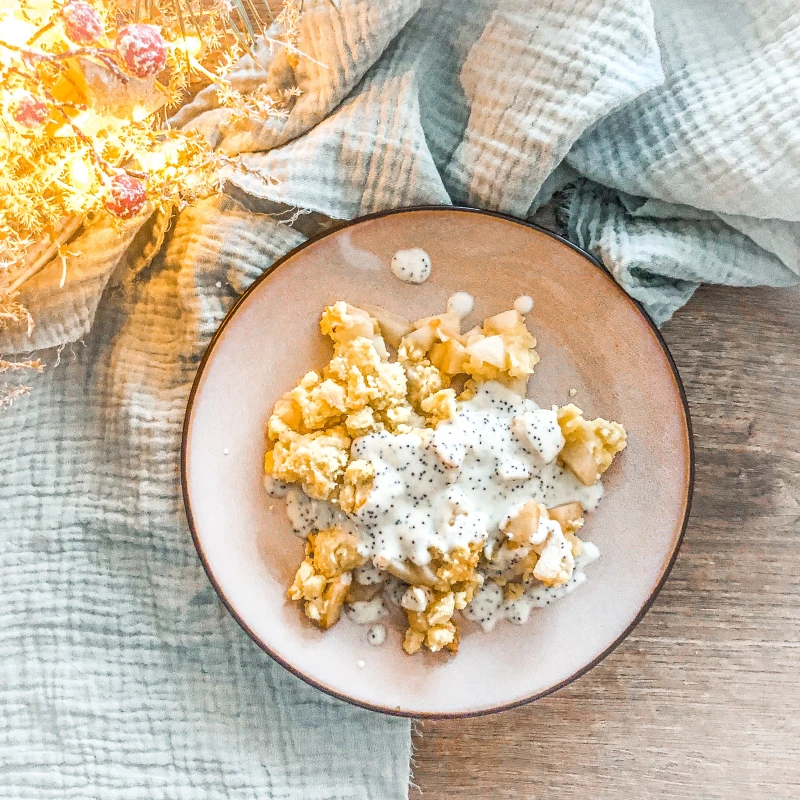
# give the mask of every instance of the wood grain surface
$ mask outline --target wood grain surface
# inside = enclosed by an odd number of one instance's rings
[[[685,382],[694,426],[697,467],[694,505],[684,544],[670,578],[649,613],[626,641],[598,667],[555,695],[514,711],[472,720],[429,722],[416,726],[414,779],[426,800],[502,800],[557,796],[561,800],[630,800],[800,798],[800,525],[800,290],[705,288],[665,326],[664,333]]]

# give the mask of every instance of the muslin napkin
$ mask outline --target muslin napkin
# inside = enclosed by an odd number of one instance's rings
[[[119,235],[102,218],[70,246],[66,284],[60,292],[61,263],[48,268],[27,285],[24,296],[39,324],[31,337],[9,331],[0,337],[1,353],[35,350],[49,366],[30,395],[0,417],[0,798],[120,800],[254,798],[399,800],[407,795],[410,745],[408,723],[358,710],[309,688],[272,662],[246,636],[221,607],[195,556],[182,511],[178,471],[181,424],[191,380],[207,342],[235,298],[273,261],[330,221],[388,208],[423,203],[466,203],[529,218],[547,202],[572,240],[593,252],[660,323],[686,302],[701,281],[782,286],[798,281],[800,261],[800,9],[795,1],[638,0],[306,0],[300,47],[309,55],[293,67],[282,50],[265,47],[239,67],[237,89],[300,87],[301,93],[285,119],[241,124],[206,91],[178,113],[173,124],[199,129],[218,147],[245,160],[252,175],[231,174],[227,193],[189,208],[173,219],[137,219]]]

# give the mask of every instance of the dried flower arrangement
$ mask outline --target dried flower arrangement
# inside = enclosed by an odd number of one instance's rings
[[[13,325],[32,327],[35,321],[19,301],[19,290],[26,280],[64,252],[63,248],[81,227],[103,213],[121,221],[152,211],[179,208],[220,189],[219,169],[231,160],[212,150],[201,136],[169,128],[168,115],[201,85],[215,84],[220,104],[245,117],[282,116],[288,96],[242,95],[232,88],[227,76],[242,55],[252,51],[258,37],[288,48],[291,58],[299,58],[297,44],[300,9],[295,0],[287,0],[277,21],[281,39],[270,38],[252,0],[0,0],[0,311],[0,331]],[[7,361],[0,358],[0,408],[26,393],[28,386],[5,379],[43,369],[39,360]],[[258,3],[271,16],[267,3]]]

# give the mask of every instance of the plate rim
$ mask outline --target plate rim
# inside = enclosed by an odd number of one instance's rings
[[[695,477],[695,455],[693,429],[689,404],[679,371],[667,344],[658,328],[640,302],[625,292],[602,262],[563,236],[539,225],[504,213],[465,206],[432,204],[401,207],[371,213],[342,221],[316,234],[289,251],[264,270],[233,304],[213,334],[198,364],[187,401],[181,435],[180,470],[183,505],[194,547],[209,581],[231,616],[256,645],[283,668],[309,685],[331,696],[355,706],[394,717],[431,720],[465,719],[499,713],[537,701],[562,689],[587,673],[608,657],[632,632],[651,608],[672,571],[685,536],[692,507]],[[601,271],[614,288],[648,324],[667,360],[681,403],[688,446],[688,474],[682,520],[679,533],[670,557],[655,586],[631,622],[613,642],[596,657],[566,678],[543,691],[506,703],[475,710],[448,712],[426,712],[387,707],[361,700],[331,688],[307,675],[284,659],[256,635],[232,605],[214,576],[197,532],[192,513],[187,478],[188,436],[196,397],[204,372],[215,346],[232,318],[251,293],[277,269],[304,249],[329,236],[364,222],[394,215],[415,212],[457,212],[492,217],[535,230],[565,245],[583,257],[593,266]]]

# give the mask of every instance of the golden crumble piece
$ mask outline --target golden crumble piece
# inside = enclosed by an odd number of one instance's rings
[[[523,596],[525,587],[522,583],[514,582],[507,582],[504,587],[503,597],[506,602],[512,602],[518,600]]]
[[[343,426],[338,426],[326,430],[305,434],[298,434],[290,441],[278,441],[273,448],[271,458],[271,476],[284,482],[301,484],[306,494],[315,499],[330,499],[336,491],[349,459],[349,451],[351,440]]]
[[[421,408],[427,419],[427,424],[434,426],[439,422],[449,419],[455,415],[456,409],[456,398],[455,391],[451,388],[446,388],[438,391],[424,398],[421,403]]]
[[[369,406],[376,410],[386,409],[398,405],[406,405],[406,376],[401,364],[382,360],[370,339],[361,337],[335,344],[333,358],[323,372],[326,377],[343,386],[345,393],[345,408],[351,413]]]
[[[401,405],[397,405],[379,412],[379,417],[383,423],[386,429],[393,433],[408,433],[425,426],[425,420],[416,413],[409,403]]]
[[[307,547],[312,558],[315,572],[330,578],[344,574],[366,563],[366,558],[358,552],[358,539],[352,534],[345,531],[338,525],[308,536]]]
[[[330,628],[338,621],[352,581],[350,572],[328,578],[315,571],[313,558],[306,558],[298,569],[293,582],[287,592],[289,599],[303,603],[306,616],[325,630]]]
[[[344,388],[330,379],[323,380],[316,372],[311,371],[303,377],[297,387],[288,393],[289,398],[300,411],[303,426],[310,431],[320,430],[338,422],[346,411],[345,394]]]
[[[430,614],[407,611],[409,626],[404,637],[403,648],[409,654],[414,654],[422,648],[423,644],[433,652],[437,652],[444,648],[456,653],[458,648],[458,633],[456,625],[452,622],[452,610],[447,617],[447,609],[452,607],[452,600],[445,596],[438,601],[440,605],[445,605],[444,609],[438,608],[436,603],[432,604],[433,609]]]
[[[482,543],[473,543],[467,548],[458,548],[446,554],[434,553],[431,564],[424,567],[416,565],[406,565],[408,577],[414,580],[402,598],[401,605],[406,610],[409,626],[404,639],[403,649],[411,655],[425,646],[434,653],[444,648],[457,653],[459,639],[457,626],[453,620],[455,612],[464,608],[472,599],[483,580],[477,569]]]
[[[355,513],[362,507],[367,500],[373,486],[374,468],[371,462],[363,459],[351,460],[345,471],[343,482],[339,496],[339,506],[347,513]]]
[[[322,575],[315,572],[312,558],[306,558],[299,566],[292,584],[288,590],[288,595],[290,599],[297,601],[304,600],[309,601],[321,597],[327,584],[327,579]]]
[[[287,592],[289,599],[304,603],[305,615],[325,630],[331,627],[340,619],[342,609],[352,585],[352,570],[364,564],[366,560],[358,551],[358,539],[337,525],[308,536],[306,543],[306,557],[298,568],[293,582]]]
[[[341,301],[339,301],[324,309],[320,319],[320,329],[323,334],[330,337],[334,342],[345,342],[361,336],[370,339],[380,333],[377,321],[373,319],[368,312]]]
[[[267,425],[267,435],[269,440],[274,441],[278,440],[288,442],[295,438],[299,433],[303,433],[302,413],[298,405],[287,393],[276,402]]]
[[[581,409],[573,404],[569,404],[557,410],[558,421],[566,443],[558,457],[559,461],[571,470],[584,485],[593,485],[609,467],[616,453],[624,449],[626,445],[626,431],[621,424],[603,419],[586,420]]]
[[[418,652],[422,649],[425,639],[425,632],[415,630],[409,627],[405,633],[402,646],[404,651],[410,655],[416,654]]]
[[[407,392],[410,403],[418,411],[422,411],[422,404],[424,400],[450,385],[448,378],[426,359],[416,360],[410,357],[402,345],[397,357],[405,371],[407,382]]]
[[[453,653],[457,652],[459,643],[458,630],[456,626],[452,621],[438,625],[432,626],[427,632],[425,636],[425,644],[431,652],[437,652],[445,648]]]
[[[383,425],[382,421],[376,418],[375,413],[369,406],[365,407],[348,415],[345,420],[345,426],[351,437],[356,438],[375,432],[382,429]]]
[[[484,542],[471,543],[467,548],[457,548],[446,554],[437,554],[437,562],[436,573],[439,581],[437,588],[445,589],[451,587],[455,584],[467,584],[475,582],[476,588],[480,583],[479,576],[476,572]]]

